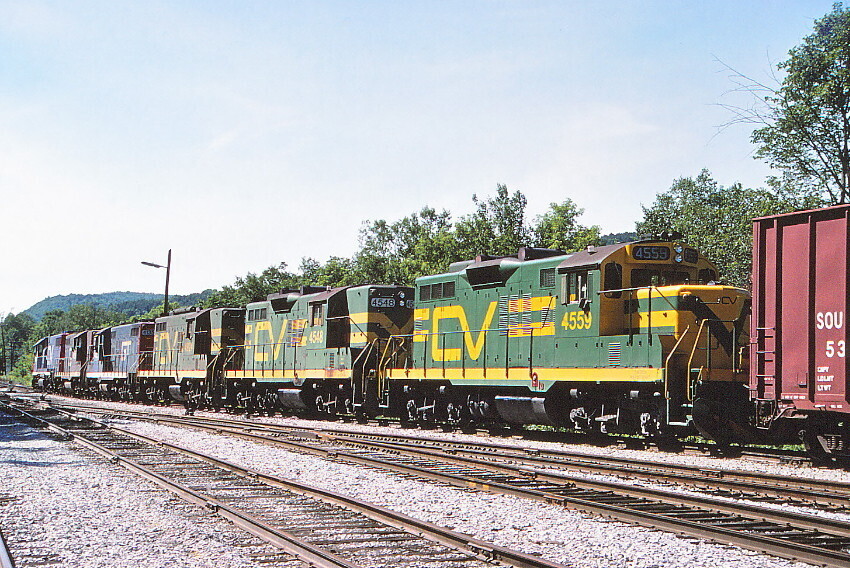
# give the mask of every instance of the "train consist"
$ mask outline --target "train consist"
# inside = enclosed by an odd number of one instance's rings
[[[182,401],[189,409],[231,407],[257,412],[285,411],[315,415],[392,416],[408,422],[455,424],[545,424],[589,431],[665,435],[697,428],[719,439],[746,428],[748,364],[750,296],[746,290],[716,284],[717,270],[699,251],[677,242],[645,241],[598,247],[571,254],[546,249],[522,248],[515,257],[486,257],[453,264],[447,273],[418,278],[415,287],[367,285],[332,289],[310,287],[282,291],[245,307],[182,310],[148,322],[46,337],[35,346],[34,383],[44,389],[96,397],[153,402]]]

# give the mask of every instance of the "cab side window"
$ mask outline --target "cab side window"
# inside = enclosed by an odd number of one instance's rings
[[[323,312],[324,304],[320,303],[312,304],[311,311],[311,326],[319,326],[323,325],[324,321]]]
[[[588,291],[589,273],[586,271],[575,271],[564,274],[562,278],[562,304],[577,304],[588,299]]]
[[[701,284],[707,284],[710,282],[715,282],[718,280],[717,275],[715,271],[710,269],[700,269],[698,275],[698,279]]]
[[[604,271],[604,290],[621,290],[623,287],[623,274],[622,265],[615,262],[611,262],[606,265]],[[606,292],[604,297],[611,298],[620,298],[622,295],[622,291],[616,291],[614,292]]]

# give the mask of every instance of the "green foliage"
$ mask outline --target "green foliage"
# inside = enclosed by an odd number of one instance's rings
[[[129,323],[132,323],[148,321],[152,321],[166,313],[164,306],[164,298],[163,301],[156,305],[146,312],[132,317],[129,319]],[[180,308],[180,304],[176,302],[172,302],[170,296],[168,304],[168,311],[174,310]]]
[[[155,307],[157,303],[162,304],[162,294],[130,292],[112,292],[99,294],[74,294],[49,297],[37,303],[24,311],[39,321],[48,313],[57,310],[67,312],[75,305],[90,305],[102,310],[118,312],[124,314],[127,318],[141,315]],[[197,305],[212,293],[211,289],[196,294],[170,296],[170,300],[182,305]]]
[[[350,258],[332,257],[324,264],[312,258],[303,258],[298,273],[289,273],[283,264],[268,269],[259,276],[251,274],[216,292],[206,301],[205,306],[239,305],[262,299],[281,288],[309,284],[335,287],[368,283],[396,283],[412,285],[416,277],[445,272],[452,262],[471,259],[480,254],[515,255],[520,247],[529,245],[573,251],[600,243],[599,227],[584,227],[576,221],[583,211],[570,200],[550,204],[550,210],[529,225],[525,219],[527,200],[521,191],[510,192],[506,185],[498,184],[495,195],[481,199],[473,195],[474,211],[453,223],[451,213],[427,207],[395,221],[378,220],[364,222],[360,232],[360,249]]]
[[[752,232],[751,220],[756,217],[791,211],[799,207],[800,202],[776,191],[744,188],[739,183],[724,188],[715,181],[707,170],[703,170],[696,178],[681,178],[675,181],[668,191],[657,195],[654,203],[649,207],[643,207],[644,219],[637,223],[637,233],[645,235],[659,235],[663,233],[680,232],[687,243],[698,248],[712,261],[717,264],[725,281],[746,288],[750,288]]]
[[[243,306],[247,303],[265,299],[267,295],[278,291],[282,288],[297,286],[301,281],[298,276],[288,271],[286,263],[281,263],[276,266],[267,267],[260,275],[250,273],[244,277],[238,277],[233,286],[224,286],[221,290],[215,291],[203,302],[203,306],[209,308],[227,306]]]
[[[814,32],[789,52],[789,58],[777,66],[786,73],[780,89],[763,98],[767,108],[765,112],[752,111],[744,113],[749,120],[766,124],[752,133],[752,141],[759,146],[755,156],[765,159],[770,165],[783,171],[785,180],[801,190],[825,195],[830,204],[845,203],[850,199],[850,11],[837,2],[830,13],[815,22]]]
[[[578,223],[577,219],[584,211],[573,202],[568,199],[561,203],[551,203],[549,211],[536,219],[536,224],[532,230],[534,237],[534,246],[553,249],[559,249],[567,252],[571,252],[584,249],[591,245],[601,245],[600,232],[599,226],[586,227]]]
[[[619,233],[612,233],[600,236],[601,245],[607,245],[630,242],[638,240],[639,235],[635,232],[623,232]]]
[[[0,374],[4,374],[15,367],[22,356],[29,350],[30,338],[36,327],[36,321],[25,312],[17,315],[11,314],[6,315],[0,323]]]
[[[432,208],[426,207],[421,210],[392,223],[380,220],[365,224],[361,232],[361,248],[351,261],[359,283],[369,282],[410,283],[421,274],[445,270],[458,255],[458,246],[452,229],[450,212],[444,210],[439,213]]]
[[[457,244],[456,256],[460,259],[468,259],[482,253],[497,255],[514,255],[520,247],[528,245],[530,241],[529,230],[525,222],[526,197],[519,190],[510,195],[507,186],[498,183],[496,196],[481,200],[474,194],[472,199],[476,206],[475,212],[460,219],[455,228],[455,236]]]

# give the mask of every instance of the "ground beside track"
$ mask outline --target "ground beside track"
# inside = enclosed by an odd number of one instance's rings
[[[251,537],[202,508],[187,503],[124,469],[69,442],[59,441],[0,413],[0,523],[17,567],[147,568],[259,568],[264,565],[256,560],[276,551],[271,547]]]
[[[541,554],[547,558],[584,568],[610,566],[661,568],[686,565],[695,568],[731,565],[747,568],[805,566],[736,549],[687,539],[681,539],[669,534],[602,520],[559,508],[502,496],[488,495],[418,482],[364,468],[334,464],[315,458],[284,452],[279,449],[201,434],[149,425],[138,425],[139,430],[156,429],[157,433],[168,432],[174,441],[256,469],[341,491],[510,547]],[[589,452],[639,455],[644,458],[689,462],[705,460],[713,467],[721,467],[727,460],[650,452],[579,446]],[[835,476],[848,479],[847,472],[752,463],[747,460],[734,460],[734,467],[769,468],[778,472],[803,474],[814,477]],[[309,421],[276,418],[261,420],[289,424],[309,424]],[[360,429],[375,428],[324,422],[312,424]],[[513,440],[520,445],[547,445],[543,443]],[[181,408],[158,409],[182,415]],[[116,405],[116,407],[139,409],[138,405]],[[429,433],[413,430],[418,434],[446,435],[441,432]]]
[[[343,492],[502,545],[541,555],[551,560],[584,568],[619,567],[664,568],[676,566],[715,568],[720,565],[773,568],[808,565],[789,562],[730,547],[677,537],[670,534],[590,517],[580,513],[505,496],[485,494],[416,481],[366,468],[331,463],[317,458],[286,452],[276,448],[184,430],[139,423],[131,429],[168,436],[175,442],[262,471]],[[289,424],[309,422],[292,419],[275,418],[262,420]],[[589,448],[595,451],[622,452],[609,448]],[[346,428],[375,428],[348,424]],[[694,456],[676,456],[686,460],[699,459]],[[169,410],[179,415],[182,411],[175,407]],[[140,408],[134,405],[119,405],[126,408]],[[653,453],[639,452],[644,457]],[[333,424],[317,423],[326,427]]]

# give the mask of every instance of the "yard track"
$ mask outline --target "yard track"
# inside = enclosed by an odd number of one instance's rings
[[[393,452],[427,453],[433,456],[453,456],[510,463],[524,467],[553,469],[614,476],[626,479],[638,479],[712,491],[721,495],[850,510],[850,484],[759,472],[668,463],[658,461],[589,454],[571,450],[530,448],[492,441],[480,442],[451,440],[447,438],[426,437],[409,434],[363,433],[332,426],[311,428],[268,424],[260,422],[220,417],[178,416],[157,412],[117,410],[97,407],[87,404],[54,404],[55,408],[132,418],[217,431],[227,427],[231,434],[250,433],[267,433],[284,435],[296,439],[315,438],[344,445],[358,445]]]
[[[612,473],[625,478],[633,473],[644,478],[700,486],[738,495],[769,496],[773,499],[817,503],[834,507],[845,507],[850,497],[850,486],[724,470],[701,470],[701,475],[687,468],[644,462],[627,464],[614,459],[609,465],[594,464],[595,457],[582,456],[583,462],[565,452],[527,451],[496,444],[423,440],[407,435],[355,434],[324,429],[316,431],[237,420],[103,410],[117,417],[138,418],[238,437],[344,462],[361,464],[458,486],[530,498],[627,522],[735,545],[770,554],[820,565],[850,567],[850,524],[825,518],[719,499],[598,480],[544,468],[571,469],[586,473]]]
[[[5,410],[41,424],[58,433],[99,453],[190,501],[206,507],[251,533],[279,547],[295,557],[281,558],[280,566],[303,566],[302,560],[318,567],[379,567],[384,566],[486,568],[494,563],[527,568],[557,568],[561,565],[479,540],[360,501],[317,488],[253,471],[199,453],[93,420],[79,418],[54,409],[14,408],[4,404]]]

